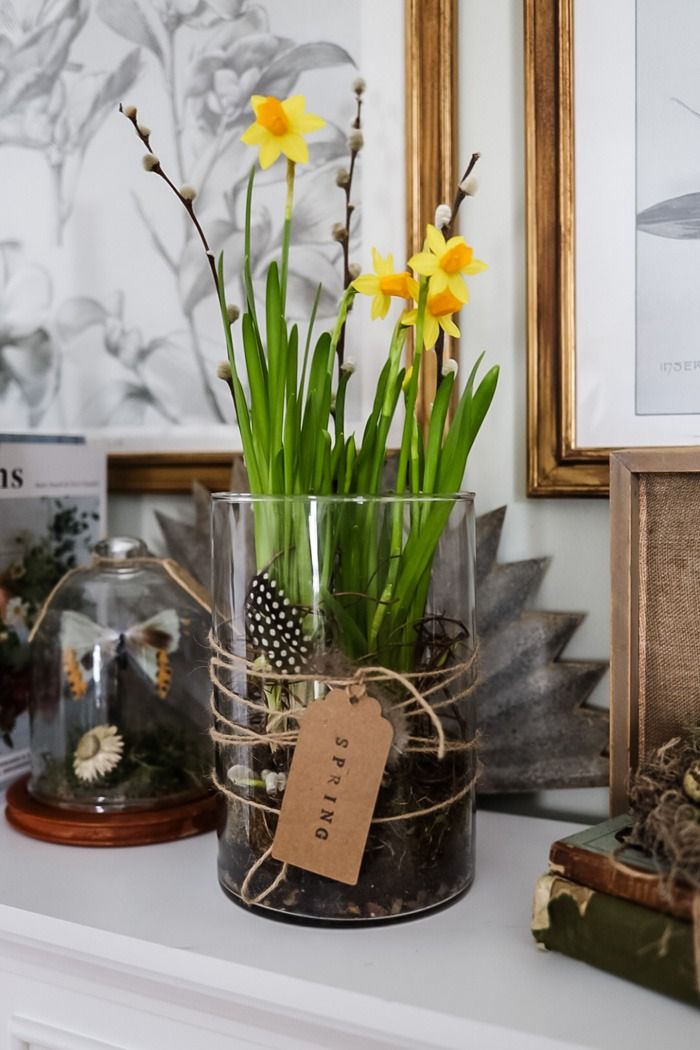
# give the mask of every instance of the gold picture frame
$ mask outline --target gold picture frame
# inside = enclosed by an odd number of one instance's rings
[[[405,41],[406,213],[408,255],[420,248],[426,223],[432,220],[437,201],[452,200],[457,176],[457,52],[458,0],[404,0]],[[229,488],[233,455],[225,453],[119,453],[108,456],[108,484],[111,491],[170,492],[189,491],[192,481],[197,479],[212,490]],[[428,368],[420,395],[419,411],[424,412],[432,400],[435,378]],[[456,356],[455,345],[450,348],[450,356]]]
[[[573,64],[573,0],[525,0],[525,87],[527,278],[528,409],[528,495],[535,497],[564,496],[606,496],[609,491],[609,449],[576,446],[575,406],[574,165]]]
[[[689,724],[700,721],[700,673],[693,653],[700,652],[700,508],[700,454],[700,447],[618,450],[610,456],[611,531],[611,653],[610,804],[612,816],[627,811],[627,781],[647,752],[686,730]]]

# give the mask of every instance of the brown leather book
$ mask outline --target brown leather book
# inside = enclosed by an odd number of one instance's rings
[[[630,824],[629,817],[622,815],[555,842],[550,849],[549,870],[551,874],[562,876],[586,887],[636,903],[686,921],[692,921],[694,890],[687,885],[670,879],[667,870],[642,850],[625,844],[625,833]]]

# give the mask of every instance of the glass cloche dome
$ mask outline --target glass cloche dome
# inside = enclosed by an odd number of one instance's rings
[[[38,802],[67,809],[107,813],[183,804],[207,793],[210,756],[207,656],[209,605],[207,595],[175,562],[154,558],[138,539],[120,537],[103,540],[94,548],[92,566],[69,571],[50,596],[32,632],[31,773],[28,790]]]

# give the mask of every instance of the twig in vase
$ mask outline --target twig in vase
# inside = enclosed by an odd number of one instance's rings
[[[472,172],[481,155],[479,152],[474,152],[458,185],[452,207],[446,204],[440,204],[436,210],[435,221],[436,227],[441,231],[446,240],[453,235],[456,216],[462,203],[467,196],[472,196],[476,193],[477,185],[476,181],[472,176]],[[445,370],[444,354],[445,334],[441,328],[435,348],[437,371],[436,387],[439,388],[444,376]]]
[[[341,244],[343,263],[343,288],[347,289],[358,274],[353,272],[349,258],[351,221],[355,207],[351,200],[352,186],[357,157],[364,143],[361,122],[361,112],[366,84],[362,78],[357,78],[353,85],[356,102],[356,113],[348,139],[350,150],[349,169],[339,169],[336,178],[336,183],[343,190],[345,197],[345,217],[344,224],[336,224],[333,228],[333,237]],[[344,359],[346,325],[344,325],[339,338],[337,349],[338,366],[342,366]]]

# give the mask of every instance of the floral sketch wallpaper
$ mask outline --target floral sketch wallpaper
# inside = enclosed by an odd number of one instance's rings
[[[104,440],[110,449],[209,449],[230,447],[232,412],[226,388],[215,376],[224,348],[205,259],[185,216],[159,179],[143,172],[139,142],[117,106],[121,102],[138,105],[140,120],[152,130],[152,146],[173,178],[198,190],[197,211],[215,250],[225,249],[229,301],[241,303],[240,269],[245,182],[254,154],[238,141],[250,120],[249,95],[305,93],[309,110],[325,116],[329,125],[310,141],[310,163],[298,179],[290,273],[290,315],[305,320],[319,280],[327,290],[319,313],[330,318],[341,290],[340,246],[331,239],[332,224],[342,218],[342,196],[334,174],[347,156],[346,134],[355,112],[351,86],[359,71],[361,5],[305,0],[0,0],[0,431],[81,431]],[[254,273],[260,283],[281,242],[284,164],[259,175],[254,220]],[[362,221],[362,205],[356,214],[356,238]]]

